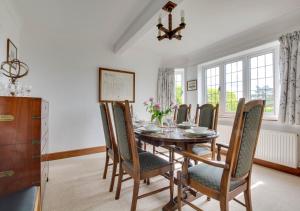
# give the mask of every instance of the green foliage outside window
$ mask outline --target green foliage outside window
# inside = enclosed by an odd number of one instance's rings
[[[176,88],[176,103],[179,105],[183,104],[183,90],[181,85],[177,85]]]

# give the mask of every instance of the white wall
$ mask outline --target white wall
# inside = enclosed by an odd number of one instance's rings
[[[7,40],[7,38],[11,39],[18,48],[19,42],[19,34],[20,26],[18,16],[16,15],[14,10],[12,6],[8,0],[0,0],[0,63],[1,63],[6,60]],[[7,78],[1,74],[0,75],[0,89],[2,90],[7,82]]]
[[[113,54],[111,48],[105,43],[101,42],[101,38],[97,39],[93,39],[89,37],[82,38],[74,36],[67,37],[56,34],[42,33],[33,27],[27,26],[23,27],[21,41],[22,54],[25,60],[30,66],[30,73],[22,82],[33,86],[32,94],[47,99],[50,103],[50,152],[54,152],[99,146],[105,144],[104,140],[98,104],[98,67],[106,67],[110,68],[123,69],[136,72],[136,104],[134,107],[135,112],[142,118],[146,118],[147,115],[143,106],[142,102],[151,96],[155,96],[156,90],[157,72],[160,65],[160,58],[137,49],[130,50],[123,56]]]
[[[194,116],[198,101],[197,93],[198,93],[199,86],[198,85],[197,90],[193,91],[187,91],[187,89],[185,89],[186,95],[185,93],[186,99],[187,104],[191,104],[192,106],[192,116]],[[197,66],[190,66],[185,69],[185,77],[186,81],[193,80],[198,80],[197,71]]]

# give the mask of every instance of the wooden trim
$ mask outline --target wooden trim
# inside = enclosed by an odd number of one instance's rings
[[[254,159],[254,163],[262,166],[276,170],[287,173],[297,176],[300,176],[300,168],[294,168],[290,167],[275,163],[259,159],[255,158]]]
[[[79,156],[87,155],[97,153],[101,153],[106,151],[106,146],[101,146],[97,147],[87,148],[74,150],[66,151],[51,153],[47,154],[42,156],[42,160],[47,161],[62,159]]]
[[[254,159],[254,164],[255,164],[268,168],[279,171],[290,174],[297,176],[300,176],[300,168],[294,168],[290,167],[275,163],[268,161],[263,160],[255,158]],[[221,154],[224,155],[228,154],[227,153],[227,150],[221,150]]]

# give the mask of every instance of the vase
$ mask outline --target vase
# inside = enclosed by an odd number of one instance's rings
[[[162,127],[163,127],[163,121],[164,123],[163,119],[164,121],[163,116],[160,117],[158,117],[157,116],[156,121],[157,126]]]

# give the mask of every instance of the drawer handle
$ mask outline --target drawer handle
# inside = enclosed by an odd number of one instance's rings
[[[32,144],[35,145],[36,145],[40,144],[40,140],[32,140]]]
[[[32,119],[41,119],[41,116],[32,116]]]
[[[13,170],[7,170],[9,171],[4,171],[0,172],[0,178],[9,177],[13,176],[15,173]]]
[[[13,121],[14,120],[14,116],[12,115],[2,115],[4,114],[0,115],[0,122],[4,122]]]

